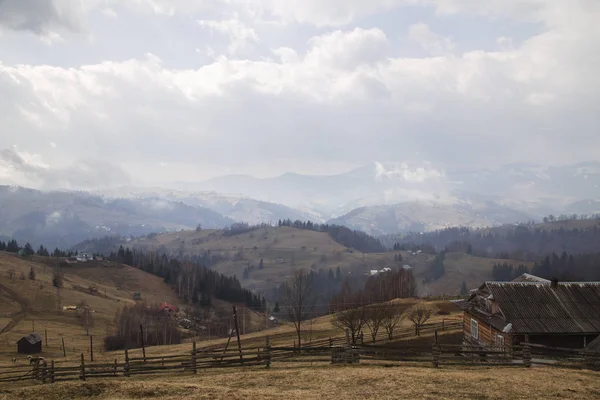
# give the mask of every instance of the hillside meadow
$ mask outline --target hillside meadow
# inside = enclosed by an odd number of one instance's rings
[[[469,288],[478,287],[483,281],[492,279],[492,264],[508,262],[517,265],[522,262],[476,257],[463,253],[448,253],[445,260],[446,274],[436,281],[425,284],[429,266],[435,257],[427,254],[416,254],[406,251],[401,251],[378,253],[365,253],[343,246],[326,233],[282,226],[280,227],[262,227],[249,232],[228,236],[222,230],[180,231],[147,236],[120,242],[125,247],[133,247],[153,251],[164,252],[180,257],[200,255],[209,251],[211,255],[223,258],[210,267],[228,276],[236,276],[246,288],[259,292],[263,292],[280,284],[299,268],[316,270],[321,268],[334,270],[339,267],[345,274],[368,274],[370,270],[409,265],[413,268],[417,282],[419,295],[424,296],[457,295],[464,280]],[[244,278],[244,268],[253,267]],[[401,262],[394,259],[399,253],[402,257]],[[95,251],[93,247],[83,248],[88,251]],[[261,258],[263,267],[259,268]]]

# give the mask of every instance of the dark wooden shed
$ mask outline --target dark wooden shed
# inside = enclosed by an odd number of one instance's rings
[[[34,354],[42,352],[42,338],[40,334],[34,332],[28,335],[21,338],[17,343],[17,349],[18,353],[25,354]]]

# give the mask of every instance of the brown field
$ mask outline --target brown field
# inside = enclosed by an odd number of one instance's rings
[[[62,306],[75,305],[84,300],[93,311],[93,326],[89,332],[93,339],[93,346],[96,360],[100,360],[106,357],[111,360],[112,355],[105,355],[102,348],[102,338],[113,331],[115,313],[127,304],[133,304],[133,292],[140,292],[143,300],[152,303],[168,302],[177,305],[182,309],[187,306],[181,303],[171,288],[158,277],[128,266],[109,262],[83,262],[70,265],[62,268],[64,275],[64,285],[58,294],[51,282],[53,266],[61,260],[42,257],[20,258],[12,254],[0,252],[0,331],[13,321],[17,323],[6,332],[0,334],[0,366],[15,356],[23,362],[26,356],[16,353],[16,342],[23,336],[35,331],[39,333],[44,340],[47,333],[48,343],[44,344],[42,356],[49,358],[63,359],[60,339],[64,339],[68,359],[75,359],[82,353],[88,354],[90,340],[78,318],[75,311],[62,311]],[[253,312],[247,312],[247,330],[265,326],[265,318]],[[230,312],[232,304],[215,299],[213,304]],[[13,283],[8,277],[9,269],[16,269],[16,278]],[[27,277],[31,267],[36,273],[36,279],[30,281]],[[95,286],[99,289],[96,294],[90,294],[88,290],[89,286]],[[25,275],[26,279],[20,279],[21,272]]]
[[[364,364],[353,366],[311,365],[301,365],[294,367],[280,367],[275,364],[268,370],[263,367],[252,367],[204,370],[195,375],[172,375],[168,376],[119,378],[82,382],[78,381],[40,385],[9,384],[0,389],[0,399],[42,398],[46,400],[94,398],[99,399],[134,399],[149,398],[172,399],[321,399],[498,399],[546,399],[550,398],[591,399],[600,397],[600,373],[596,372],[545,368],[518,369],[514,368],[443,368],[413,367],[401,364],[391,367]]]
[[[458,295],[463,279],[469,288],[476,287],[486,280],[490,280],[492,265],[498,262],[506,262],[518,265],[518,261],[489,259],[471,256],[463,253],[451,253],[446,256],[446,274],[435,282],[424,286],[422,282],[428,266],[435,257],[425,254],[413,255],[409,252],[400,252],[404,258],[402,262],[394,262],[394,256],[399,252],[374,253],[362,253],[348,248],[336,242],[326,233],[297,229],[289,227],[268,227],[233,236],[223,236],[223,231],[212,230],[172,232],[158,235],[152,238],[138,238],[123,245],[153,249],[163,249],[175,254],[188,255],[199,254],[206,251],[226,257],[225,261],[217,264],[213,268],[224,274],[231,276],[236,275],[244,287],[258,292],[273,287],[282,282],[298,268],[311,269],[335,269],[339,267],[345,272],[363,274],[372,269],[379,269],[390,266],[399,266],[407,264],[413,267],[421,296]],[[243,279],[244,268],[249,265],[254,265],[247,279]],[[264,269],[257,269],[262,257]]]

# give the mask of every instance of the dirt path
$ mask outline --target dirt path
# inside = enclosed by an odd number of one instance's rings
[[[0,284],[0,293],[5,294],[11,299],[19,304],[21,308],[20,311],[13,315],[12,320],[4,327],[0,331],[0,335],[7,333],[15,327],[20,321],[24,319],[28,311],[30,311],[30,305],[28,300],[20,295],[19,293],[11,289],[4,285]]]

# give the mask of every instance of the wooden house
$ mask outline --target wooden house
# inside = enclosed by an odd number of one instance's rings
[[[554,347],[583,348],[589,343],[600,336],[600,282],[566,282],[550,281],[525,273],[512,282],[486,282],[472,292],[467,300],[454,301],[463,311],[463,341],[467,344],[502,347],[519,344],[524,341]]]
[[[25,354],[36,354],[42,352],[42,336],[35,332],[21,338],[17,343],[17,349],[18,353]]]
[[[177,307],[166,302],[164,302],[160,305],[159,310],[162,312],[170,316],[176,316],[178,309]]]

